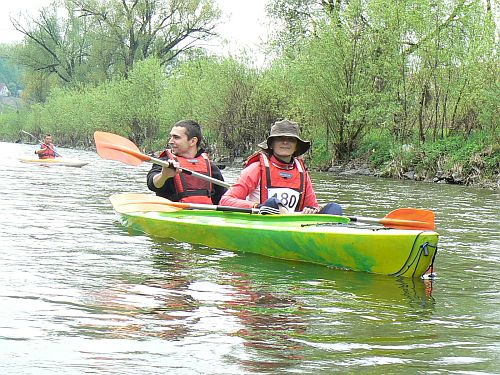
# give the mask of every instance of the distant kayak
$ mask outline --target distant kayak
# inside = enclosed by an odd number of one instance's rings
[[[83,167],[89,163],[77,159],[73,159],[57,157],[57,158],[40,159],[38,158],[20,158],[19,160],[24,163],[28,163],[44,165],[59,165],[71,167]]]

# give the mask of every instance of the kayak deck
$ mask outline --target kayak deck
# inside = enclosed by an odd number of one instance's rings
[[[119,214],[122,224],[134,230],[159,238],[171,238],[178,241],[204,245],[215,248],[254,253],[281,259],[314,263],[332,267],[382,274],[410,277],[420,277],[426,272],[433,262],[437,247],[438,235],[435,231],[376,228],[359,225],[346,225],[333,222],[329,215],[255,215],[243,213],[196,210],[182,210],[175,212],[140,212]]]
[[[88,164],[88,162],[81,161],[77,159],[63,158],[58,157],[56,158],[48,158],[44,159],[34,158],[20,158],[19,160],[24,163],[28,163],[44,165],[59,165],[71,167],[82,167]]]

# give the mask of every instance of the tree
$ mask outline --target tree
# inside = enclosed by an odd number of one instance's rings
[[[275,32],[272,44],[279,53],[285,53],[291,56],[296,56],[298,46],[304,41],[316,35],[317,25],[321,18],[326,15],[322,6],[323,0],[272,0],[267,4],[266,9],[270,17],[274,20],[276,25]]]
[[[43,8],[39,11],[37,19],[27,16],[24,20],[11,18],[12,23],[16,30],[25,35],[25,46],[19,50],[17,57],[18,63],[28,68],[33,72],[39,72],[47,74],[54,74],[65,84],[72,82],[78,67],[84,64],[89,54],[90,48],[88,33],[88,26],[85,21],[75,17],[74,9],[69,2],[65,2],[66,19],[58,18],[59,3],[55,1],[51,6]]]
[[[92,0],[70,0],[74,5],[82,18],[89,18],[98,28],[102,36],[109,44],[110,48],[116,51],[115,60],[123,65],[123,75],[126,77],[136,61],[151,57],[157,57],[162,65],[166,65],[181,54],[196,46],[196,43],[214,36],[215,21],[219,18],[220,12],[213,4],[212,0],[111,0],[99,2]]]
[[[281,33],[276,36],[274,52],[284,57],[275,64],[282,64],[281,71],[286,71],[286,82],[281,88],[288,93],[283,112],[304,124],[308,132],[326,140],[321,143],[334,159],[348,159],[365,134],[390,129],[395,140],[399,142],[425,141],[445,136],[453,130],[466,134],[479,127],[478,118],[489,119],[496,113],[493,107],[495,84],[498,80],[498,64],[490,2],[456,0],[452,1],[437,0],[430,2],[422,0],[388,2],[383,0],[320,1],[316,0],[272,0],[270,10],[278,24],[282,23]]]
[[[151,57],[157,58],[163,67],[191,51],[201,41],[209,38],[214,35],[214,28],[220,13],[211,0],[66,0],[53,2],[50,7],[42,8],[36,17],[25,16],[10,19],[16,29],[25,35],[25,43],[19,50],[17,58],[18,62],[28,68],[28,72],[34,72],[57,76],[63,86],[79,86],[83,83],[97,83],[116,77],[127,77],[136,62]]]
[[[203,133],[210,146],[209,151],[217,156],[242,157],[247,156],[263,138],[271,123],[276,120],[278,111],[276,107],[272,105],[273,99],[271,95],[267,95],[256,71],[248,68],[242,63],[229,58],[207,57],[191,61],[174,70],[167,83],[167,88],[161,108],[164,123],[173,124],[180,118],[194,118],[200,121],[204,126]]]

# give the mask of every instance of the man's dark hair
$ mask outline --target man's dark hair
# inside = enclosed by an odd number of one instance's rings
[[[192,139],[193,137],[197,137],[198,141],[197,142],[197,147],[199,147],[201,143],[202,139],[202,132],[200,124],[193,120],[181,120],[174,124],[174,127],[181,127],[185,128],[188,139]]]

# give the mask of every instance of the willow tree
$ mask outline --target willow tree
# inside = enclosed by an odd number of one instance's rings
[[[49,75],[55,76],[64,86],[73,82],[81,66],[84,65],[90,51],[90,45],[88,37],[88,26],[86,22],[76,17],[71,7],[65,7],[66,19],[61,19],[58,15],[59,4],[55,1],[51,6],[40,9],[37,17],[21,16],[10,19],[16,30],[24,34],[24,43],[16,48],[14,52],[17,64],[24,66],[28,76],[28,87],[31,83],[36,84],[37,76],[42,77],[46,80]]]
[[[134,62],[151,57],[157,58],[163,67],[182,54],[197,46],[199,42],[209,39],[215,35],[214,29],[217,21],[220,16],[220,11],[214,5],[212,0],[104,0],[99,2],[94,0],[69,0],[75,7],[81,18],[89,19],[97,28],[98,33],[114,52],[114,62],[121,67],[122,73],[126,78],[133,67]]]
[[[300,48],[304,41],[310,40],[318,36],[318,31],[322,22],[333,17],[338,20],[343,0],[270,0],[266,6],[266,10],[269,16],[273,19],[275,24],[272,32],[271,41],[272,49],[280,54],[285,55],[291,58],[298,56]]]
[[[282,17],[286,20],[290,18],[292,2],[296,7],[294,12],[300,14],[304,18],[300,23],[304,37],[299,39],[289,38],[285,50],[285,59],[279,62],[287,72],[284,91],[290,93],[285,115],[303,123],[306,131],[317,139],[315,148],[325,155],[332,154],[334,159],[344,159],[348,158],[367,126],[381,117],[375,104],[377,99],[377,89],[374,83],[378,71],[372,61],[374,53],[373,41],[366,18],[366,4],[360,0],[347,2],[333,1],[296,0],[287,4],[281,0],[276,0],[273,4],[285,6],[286,11],[274,14],[274,17]],[[286,33],[286,26],[291,27],[290,36],[297,35],[296,25],[285,21],[282,33]],[[282,37],[281,42],[288,39]]]
[[[498,69],[495,44],[495,28],[482,1],[469,1],[459,0],[454,2],[441,1],[395,2],[392,12],[383,12],[387,7],[386,2],[379,1],[379,8],[372,22],[381,30],[390,31],[392,38],[399,50],[393,70],[397,75],[397,101],[399,109],[395,114],[393,126],[394,135],[402,141],[409,141],[414,134],[420,142],[442,138],[453,131],[468,135],[472,129],[480,127],[477,114],[483,109],[478,106],[481,93],[498,74]]]
[[[289,93],[283,112],[303,122],[308,132],[316,135],[320,144],[336,159],[347,159],[365,134],[388,128],[397,142],[426,141],[446,136],[451,130],[466,134],[480,126],[479,118],[492,118],[494,112],[495,84],[498,80],[498,61],[490,2],[457,0],[453,1],[436,0],[430,3],[425,0],[400,1],[368,0],[331,1],[309,0],[272,0],[275,22],[283,26],[275,39],[275,51],[285,57],[279,63],[287,77],[283,90]]]
[[[214,29],[220,13],[211,0],[67,0],[54,1],[50,7],[42,8],[36,16],[20,16],[11,20],[15,28],[25,35],[24,43],[19,50],[17,61],[33,72],[42,72],[48,75],[56,75],[63,86],[77,86],[83,83],[98,83],[114,77],[127,77],[135,62],[151,57],[157,58],[162,66],[171,63],[214,35]]]

